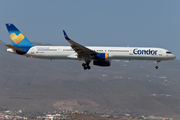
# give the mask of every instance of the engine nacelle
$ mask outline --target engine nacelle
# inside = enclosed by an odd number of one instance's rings
[[[110,64],[111,64],[109,60],[105,61],[93,61],[93,64],[99,66],[110,66]]]
[[[16,50],[16,53],[20,55],[23,55],[27,53],[25,52],[24,52]]]
[[[97,53],[95,56],[95,60],[102,61],[107,61],[108,59],[108,53]]]

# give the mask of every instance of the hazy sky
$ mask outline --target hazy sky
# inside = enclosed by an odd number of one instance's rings
[[[0,40],[6,43],[10,43],[10,39],[6,28],[4,23],[13,23],[29,40],[33,42],[50,43],[54,45],[70,45],[64,38],[62,30],[65,30],[70,38],[79,43],[83,45],[90,46],[116,46],[127,47],[125,46],[140,47],[144,46],[147,47],[159,47],[167,49],[177,56],[177,59],[180,59],[180,55],[179,51],[180,45],[180,0],[0,0]]]

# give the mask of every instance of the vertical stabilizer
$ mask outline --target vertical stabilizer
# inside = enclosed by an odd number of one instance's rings
[[[6,24],[7,29],[9,33],[13,46],[17,47],[26,51],[27,51],[33,46],[34,46],[20,31],[12,24]]]

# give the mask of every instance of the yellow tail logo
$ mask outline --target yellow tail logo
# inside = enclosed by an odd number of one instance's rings
[[[18,35],[14,34],[16,33],[12,33],[11,32],[10,37],[14,42],[14,43],[18,44],[26,37],[21,33]]]

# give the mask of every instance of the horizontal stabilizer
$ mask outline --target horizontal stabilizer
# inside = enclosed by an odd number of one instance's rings
[[[14,46],[5,44],[7,47],[12,49],[15,50],[23,52],[25,52],[25,51],[21,49]]]

